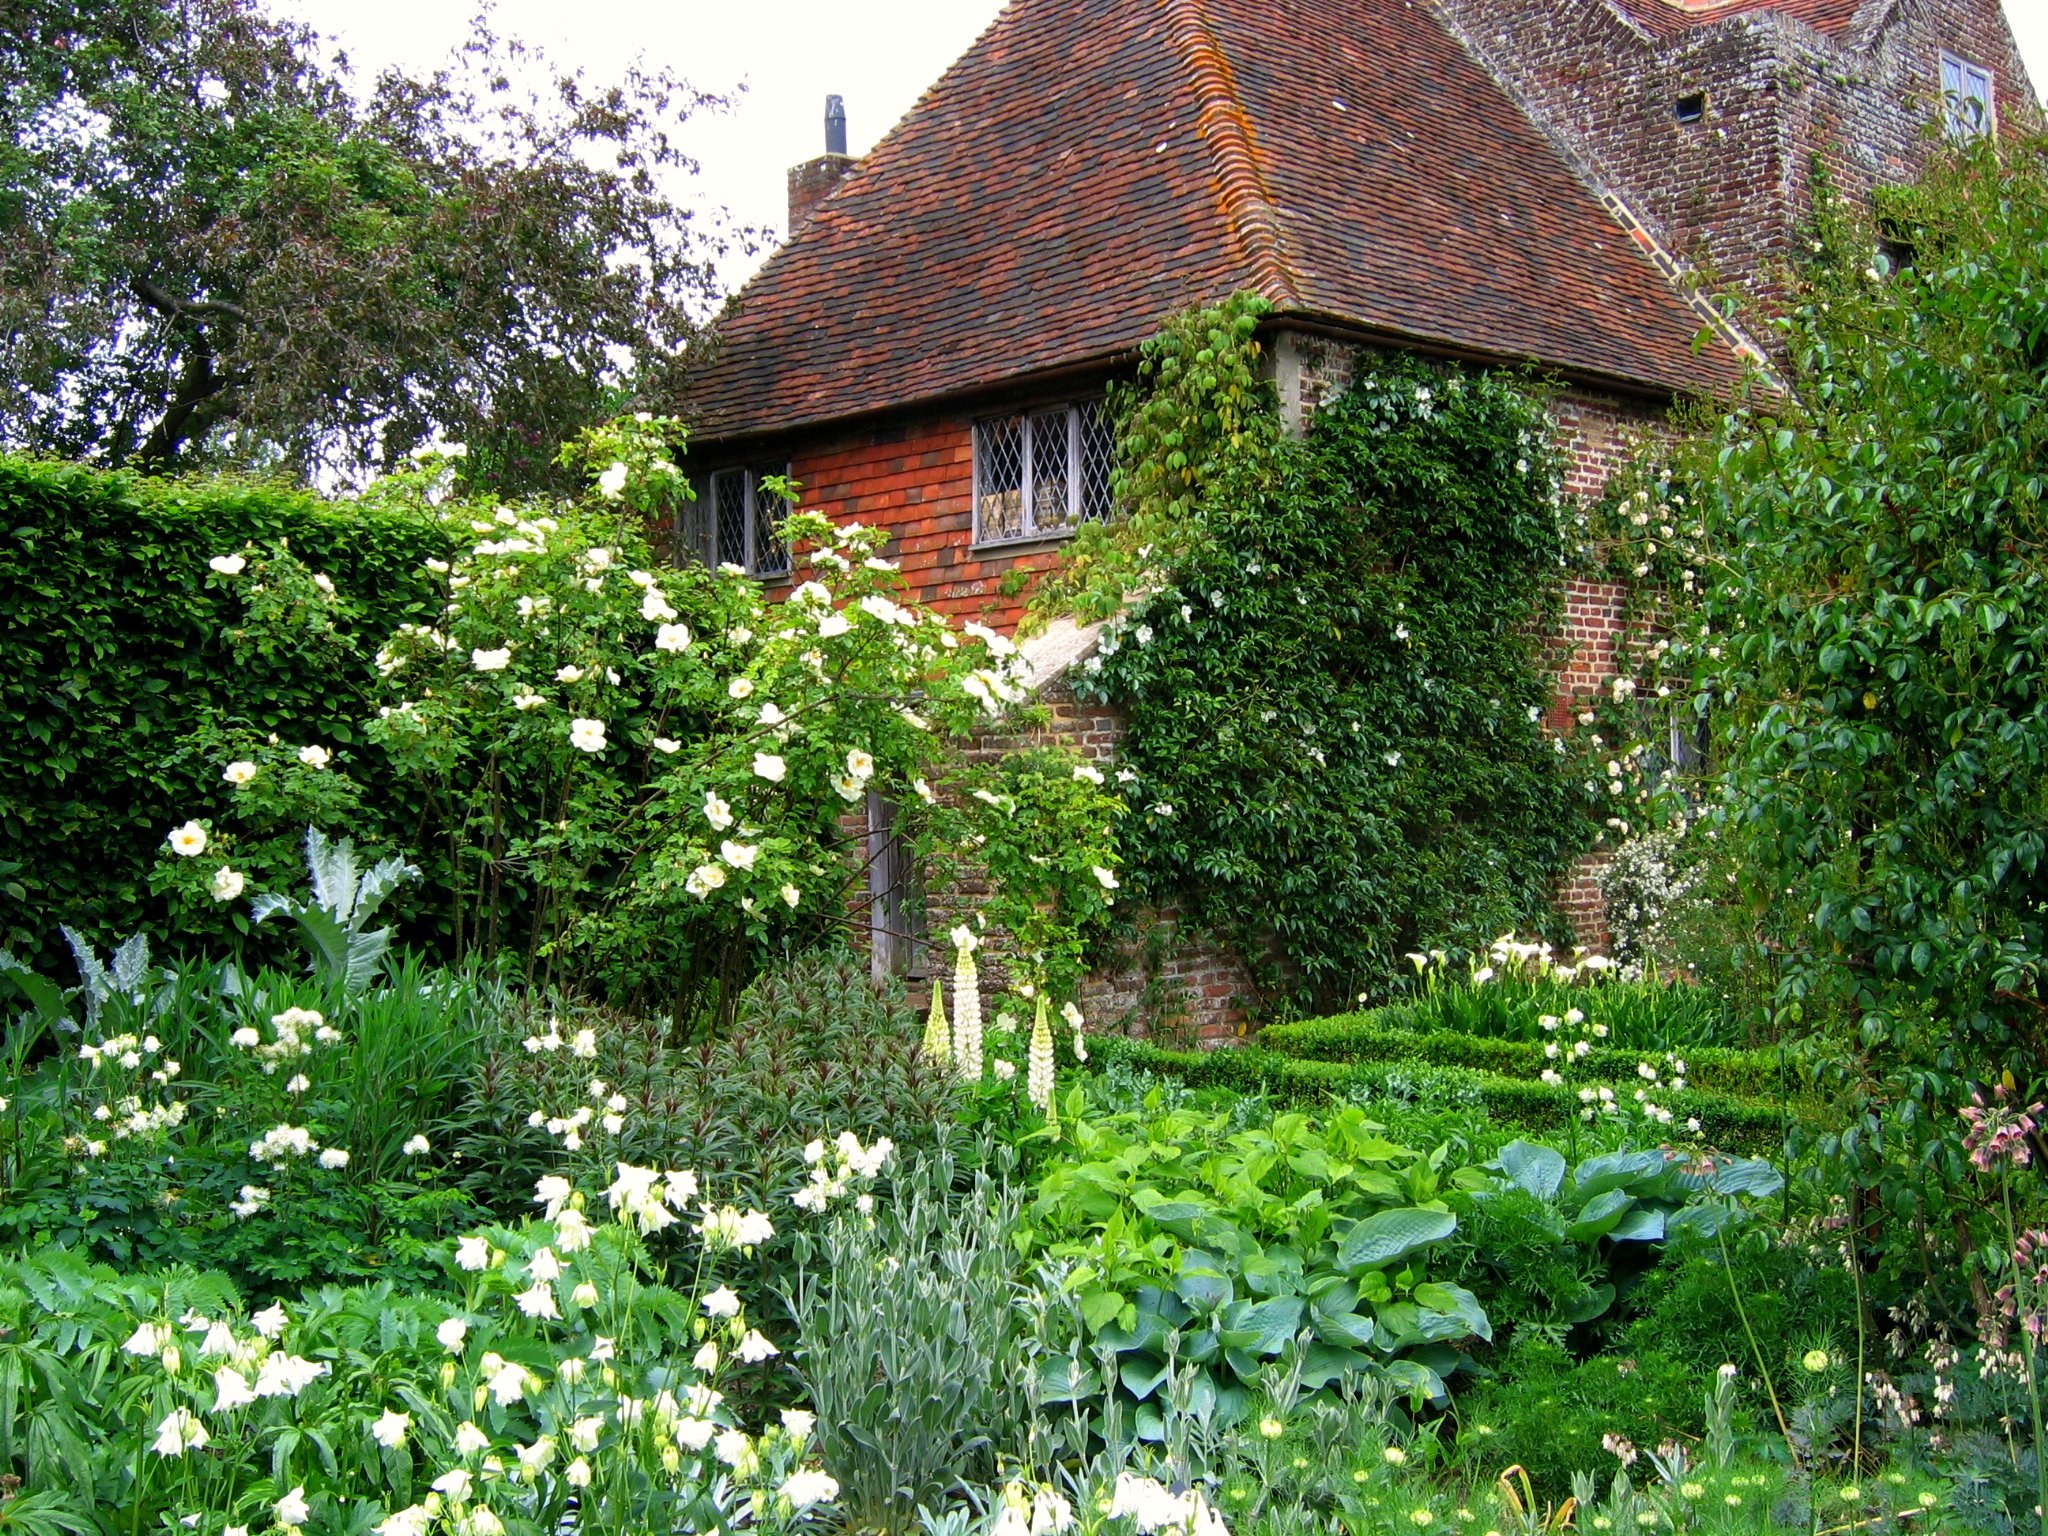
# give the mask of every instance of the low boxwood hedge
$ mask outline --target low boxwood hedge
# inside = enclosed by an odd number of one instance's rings
[[[1105,1066],[1115,1063],[1177,1079],[1195,1087],[1220,1087],[1304,1106],[1338,1098],[1364,1102],[1390,1098],[1427,1107],[1467,1106],[1484,1109],[1495,1121],[1540,1133],[1566,1129],[1582,1109],[1575,1086],[1558,1086],[1465,1065],[1409,1060],[1335,1061],[1285,1055],[1258,1045],[1202,1051],[1172,1051],[1120,1036],[1091,1041],[1091,1053]],[[1660,1093],[1657,1101],[1681,1123],[1696,1118],[1701,1138],[1714,1145],[1758,1155],[1775,1155],[1782,1147],[1791,1109],[1690,1087],[1676,1093]]]
[[[1519,1079],[1537,1079],[1546,1067],[1565,1065],[1546,1057],[1542,1041],[1497,1038],[1418,1026],[1413,1011],[1400,1004],[1364,1012],[1269,1026],[1258,1035],[1261,1048],[1294,1059],[1359,1063],[1407,1061],[1473,1069]],[[1703,1046],[1679,1051],[1690,1086],[1741,1099],[1769,1102],[1799,1097],[1804,1087],[1777,1050],[1738,1050]],[[1568,1069],[1572,1079],[1618,1084],[1635,1081],[1640,1062],[1664,1071],[1661,1054],[1597,1046]]]

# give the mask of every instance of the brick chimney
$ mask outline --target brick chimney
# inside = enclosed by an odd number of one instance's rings
[[[825,123],[826,133],[826,152],[821,156],[792,167],[787,176],[789,237],[795,238],[809,222],[817,206],[856,162],[847,152],[846,120],[842,96],[827,96]]]

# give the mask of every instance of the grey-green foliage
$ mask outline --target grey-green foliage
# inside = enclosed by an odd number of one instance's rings
[[[819,1442],[826,1467],[841,1485],[840,1504],[851,1529],[896,1532],[915,1529],[919,1505],[938,1509],[964,1484],[993,1478],[999,1454],[1019,1452],[1027,1432],[1030,1324],[1011,1236],[1018,1216],[1019,1198],[1007,1184],[978,1172],[964,1191],[954,1191],[955,1163],[943,1152],[909,1165],[870,1221],[850,1211],[800,1247],[801,1269],[791,1304],[799,1327],[794,1363],[818,1419]]]
[[[397,858],[387,858],[366,870],[359,868],[351,840],[330,841],[318,828],[308,827],[305,843],[313,901],[273,893],[256,897],[250,909],[256,923],[281,913],[294,919],[310,956],[315,975],[355,996],[369,987],[390,946],[390,927],[368,930],[367,924],[398,885],[419,876],[418,869]]]

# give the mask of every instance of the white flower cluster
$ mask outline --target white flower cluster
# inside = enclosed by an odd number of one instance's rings
[[[1107,1513],[1112,1518],[1129,1518],[1139,1533],[1167,1532],[1177,1536],[1229,1536],[1228,1526],[1195,1487],[1177,1494],[1156,1480],[1126,1472],[1120,1473],[1113,1487]]]
[[[849,1130],[840,1132],[829,1149],[822,1139],[814,1140],[804,1148],[804,1161],[812,1169],[808,1182],[791,1197],[792,1203],[804,1210],[823,1213],[833,1201],[844,1197],[854,1179],[873,1179],[892,1156],[895,1147],[891,1137],[880,1137],[872,1146],[864,1148],[856,1134]],[[865,1215],[873,1209],[872,1196],[864,1191],[856,1197],[857,1208]],[[827,1167],[828,1149],[833,1159]]]
[[[1041,1483],[1029,1485],[1013,1480],[1002,1491],[997,1519],[990,1525],[987,1536],[1057,1536],[1074,1528],[1076,1518],[1071,1503],[1053,1486]]]
[[[167,1095],[154,1103],[145,1098],[140,1086],[145,1082],[165,1091],[182,1074],[182,1063],[164,1056],[159,1037],[125,1032],[79,1046],[79,1059],[86,1063],[94,1086],[107,1096],[90,1111],[93,1119],[116,1141],[150,1137],[183,1124],[188,1112],[186,1104]],[[105,1155],[106,1139],[69,1137],[65,1149],[91,1157]],[[131,1074],[128,1083],[119,1083],[118,1073]]]
[[[315,1045],[333,1045],[341,1040],[341,1033],[327,1022],[319,1010],[291,1007],[270,1016],[273,1040],[265,1042],[257,1029],[250,1025],[237,1028],[230,1037],[231,1045],[248,1051],[259,1061],[266,1075],[274,1075],[281,1064],[313,1055]]]

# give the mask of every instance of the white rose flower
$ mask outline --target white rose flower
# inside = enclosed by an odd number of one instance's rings
[[[326,768],[332,760],[331,750],[319,745],[309,745],[299,749],[297,753],[298,760],[307,766],[317,770]]]
[[[230,577],[240,574],[246,566],[246,558],[237,552],[226,555],[211,557],[208,562],[209,568],[217,574]]]
[[[799,905],[801,900],[801,892],[795,885],[786,883],[780,889],[780,894],[786,905],[793,909]]]
[[[600,493],[607,498],[615,499],[621,495],[627,482],[629,472],[626,465],[619,461],[615,461],[600,474],[597,483],[597,487]]]
[[[754,867],[759,851],[757,847],[730,840],[722,841],[720,852],[721,858],[731,867],[741,870],[750,870]]]
[[[643,618],[648,622],[663,625],[673,624],[679,616],[659,589],[649,588],[644,592],[640,610]]]
[[[662,737],[655,737],[651,744],[655,750],[665,755],[672,755],[680,751],[682,743],[677,739]]]
[[[208,832],[195,820],[189,820],[168,834],[166,841],[174,853],[181,857],[195,857],[204,852],[208,841]]]
[[[237,899],[245,889],[246,879],[245,874],[223,865],[212,878],[210,885],[211,896],[218,902],[225,902]]]
[[[744,677],[736,677],[729,684],[727,690],[728,696],[735,701],[743,700],[749,697],[755,690],[755,686],[751,680]]]
[[[511,646],[492,649],[476,648],[471,651],[471,661],[475,670],[482,672],[491,672],[503,670],[508,666],[511,658]]]
[[[570,738],[572,746],[587,753],[595,754],[604,750],[606,744],[605,725],[601,720],[577,718],[571,721]]]
[[[255,763],[244,759],[228,763],[223,771],[223,780],[231,784],[240,785],[248,783],[257,775],[258,769]]]
[[[686,625],[679,623],[662,623],[658,628],[655,641],[656,649],[668,652],[680,652],[687,648],[691,642],[691,633]]]
[[[685,885],[686,892],[701,899],[727,884],[726,870],[718,864],[708,863],[696,868],[686,880]]]
[[[755,775],[767,781],[778,783],[784,779],[786,772],[786,764],[783,758],[777,755],[765,753],[756,753],[753,760],[752,770]]]

